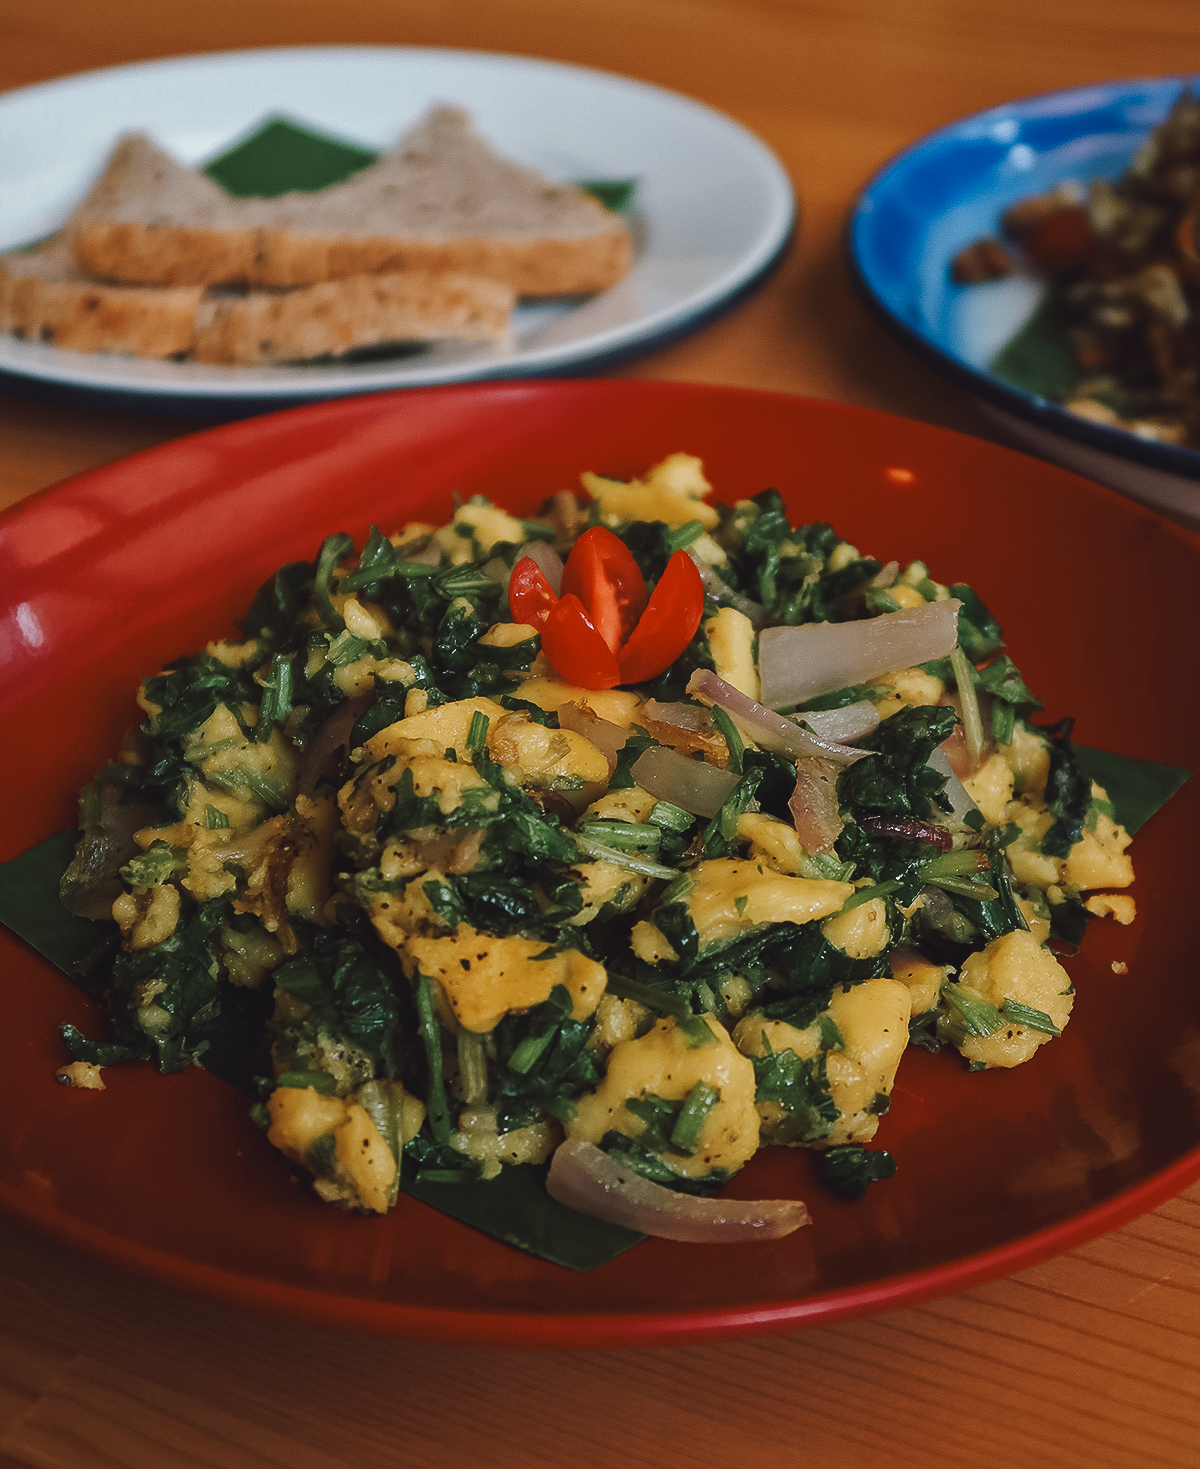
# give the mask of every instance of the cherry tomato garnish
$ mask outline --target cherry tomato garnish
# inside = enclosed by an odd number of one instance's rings
[[[584,531],[572,548],[563,572],[562,593],[576,595],[588,612],[592,623],[611,650],[617,652],[630,636],[647,604],[646,586],[638,564],[623,541],[604,527],[597,526]]]
[[[684,551],[677,551],[672,556],[662,577],[657,584],[637,625],[618,655],[622,683],[643,682],[661,672],[679,657],[691,641],[700,623],[704,606],[704,587],[697,568]]]
[[[527,556],[517,563],[510,580],[509,597],[512,618],[539,628],[543,650],[550,664],[564,679],[583,687],[599,689],[651,679],[675,661],[689,644],[703,615],[704,589],[698,570],[684,551],[675,552],[650,598],[635,558],[619,537],[602,527],[592,527],[577,540],[564,567],[561,596],[557,596],[537,564]]]
[[[578,596],[568,593],[547,616],[541,627],[543,651],[553,667],[566,679],[582,687],[599,689],[614,687],[622,680],[617,655],[608,645],[592,622]]]
[[[509,599],[511,614],[515,621],[537,626],[542,621],[542,614],[548,613],[556,604],[558,599],[545,575],[533,558],[527,556],[520,559],[513,570],[509,585]]]

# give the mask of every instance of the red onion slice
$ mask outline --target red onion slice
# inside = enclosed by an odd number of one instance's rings
[[[848,686],[867,683],[884,674],[950,655],[957,643],[957,617],[961,602],[952,598],[857,621],[767,628],[759,636],[759,665],[762,702],[772,709],[800,705],[806,700]]]
[[[743,613],[758,629],[767,621],[767,611],[763,606],[731,588],[708,562],[690,548],[685,548],[687,554],[697,569],[707,594],[720,604],[729,606]]]
[[[950,851],[954,845],[951,833],[944,827],[913,819],[894,818],[882,816],[865,815],[859,818],[859,824],[863,829],[882,835],[889,835],[908,840],[919,840],[944,852]]]
[[[376,693],[372,690],[353,697],[336,706],[308,743],[297,775],[297,788],[300,795],[311,795],[322,779],[335,779],[337,774],[337,763],[347,755],[353,728],[374,702]]]
[[[954,817],[961,820],[971,812],[979,808],[954,770],[948,747],[957,736],[961,740],[961,726],[957,726],[951,737],[931,753],[926,764],[946,778],[944,793],[951,805],[951,811]]]
[[[717,705],[727,713],[741,732],[762,748],[792,757],[818,756],[842,765],[850,765],[870,753],[820,740],[791,720],[748,697],[710,670],[700,668],[690,677],[687,689],[688,694],[708,704]]]
[[[560,594],[563,571],[563,562],[558,553],[547,541],[532,541],[525,544],[518,552],[513,562],[514,567],[526,556],[530,557],[540,569],[556,596]]]
[[[553,1156],[545,1187],[553,1199],[577,1211],[637,1232],[687,1243],[718,1244],[771,1240],[783,1237],[811,1221],[804,1204],[798,1200],[747,1201],[704,1198],[682,1194],[643,1178],[586,1141],[570,1140],[560,1144]]]
[[[652,746],[642,753],[631,768],[632,777],[640,787],[657,799],[677,806],[696,815],[707,818],[715,816],[738,783],[738,777],[730,771],[690,758],[664,746]]]
[[[877,708],[868,700],[862,700],[837,709],[813,711],[799,711],[791,717],[794,721],[805,724],[820,740],[841,744],[855,744],[873,732],[882,721]]]
[[[823,759],[805,758],[797,762],[797,780],[789,805],[797,833],[804,848],[811,854],[816,855],[832,850],[843,829],[836,792],[837,765]]]
[[[709,709],[691,702],[660,703],[654,700],[647,700],[638,716],[638,721],[656,741],[686,755],[699,752],[715,764],[721,764],[726,760],[727,749],[724,737],[715,726]]]
[[[631,731],[601,717],[585,702],[568,702],[559,706],[557,713],[560,726],[582,736],[600,750],[608,762],[610,775],[615,771],[618,755],[630,736]]]
[[[712,734],[714,727],[708,710],[693,703],[685,702],[673,702],[665,703],[650,699],[643,706],[643,712],[646,718],[657,723],[673,726],[685,732],[697,734]]]

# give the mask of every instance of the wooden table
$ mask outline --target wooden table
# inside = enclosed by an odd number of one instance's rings
[[[0,1222],[0,1466],[288,1466],[321,1469],[364,1461],[409,1466],[729,1466],[812,1463],[831,1469],[907,1466],[1114,1469],[1200,1466],[1200,1185],[1118,1232],[1009,1279],[913,1309],[806,1333],[628,1353],[501,1352],[359,1338],[259,1319],[115,1274]],[[1200,68],[1200,10],[1194,0],[1013,0],[991,7],[972,0],[344,0],[209,0],[195,7],[113,0],[101,10],[77,0],[5,0],[0,9],[0,88],[96,66],[194,51],[269,44],[353,42],[460,46],[535,54],[619,71],[689,93],[730,113],[767,139],[791,171],[803,206],[800,233],[783,266],[757,295],[693,337],[627,365],[620,375],[760,386],[865,404],[988,436],[989,430],[959,391],[889,338],[856,301],[842,258],[842,227],[854,193],[885,158],[932,127],[1011,97],[1106,79]],[[70,474],[190,430],[189,421],[51,406],[0,395],[0,505],[10,504]]]

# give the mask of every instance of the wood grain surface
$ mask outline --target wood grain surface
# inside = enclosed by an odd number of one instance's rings
[[[679,1466],[820,1465],[824,1469],[1155,1469],[1200,1467],[1200,1185],[1117,1232],[1009,1279],[915,1308],[804,1333],[630,1352],[504,1352],[371,1339],[258,1318],[124,1276],[0,1222],[0,1466],[336,1469],[362,1463],[453,1469],[463,1466]],[[1006,0],[592,0],[210,0],[195,6],[112,0],[102,10],[81,0],[0,0],[0,89],[97,66],[187,52],[288,43],[380,43],[460,46],[537,55],[601,67],[672,87],[725,110],[766,138],[790,169],[801,200],[801,230],[783,265],[756,295],[694,336],[628,364],[619,375],[759,386],[874,406],[986,436],[994,435],[959,391],[890,338],[857,301],[843,262],[842,228],[856,191],[891,154],[929,129],[1011,97],[1117,77],[1200,70],[1200,9],[1195,0]],[[11,504],[71,474],[197,427],[191,420],[67,407],[0,393],[0,505]]]

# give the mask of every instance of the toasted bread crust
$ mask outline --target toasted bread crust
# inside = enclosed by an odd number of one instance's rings
[[[463,238],[329,234],[301,229],[213,228],[102,222],[83,226],[72,237],[78,266],[98,279],[166,285],[201,285],[285,288],[339,280],[355,275],[413,270],[471,274],[491,278],[528,297],[589,294],[611,287],[627,274],[632,260],[632,241],[624,228],[580,238],[475,237]]]
[[[507,343],[514,293],[498,283],[472,277],[414,273],[362,275],[279,293],[254,292],[244,297],[209,297],[199,310],[192,354],[196,361],[242,365],[262,365],[342,355],[357,348],[390,343],[454,339]]]
[[[80,279],[60,241],[41,250],[0,257],[0,329],[20,338],[80,352],[109,352],[148,358],[187,356],[209,364],[260,365],[338,356],[358,348],[389,343],[463,340],[508,345],[514,292],[503,284],[477,277],[413,272],[355,277],[282,292],[254,292],[238,297],[211,296],[203,286],[133,286]]]
[[[473,130],[468,114],[459,108],[435,106],[393,149],[347,180],[310,194],[296,192],[273,198],[230,198],[198,170],[180,164],[142,135],[128,135],[117,144],[104,171],[65,227],[80,269],[100,279],[140,284],[288,288],[320,283],[367,273],[428,270],[489,276],[527,297],[588,294],[611,287],[629,271],[634,250],[627,225],[577,185],[552,182],[539,172],[500,156]]]
[[[149,224],[130,222],[107,222],[80,226],[70,234],[75,260],[79,270],[99,280],[162,286],[238,286],[264,284],[259,278],[262,247],[261,230]]]
[[[628,228],[582,189],[503,158],[474,132],[467,112],[444,106],[433,108],[391,151],[344,182],[312,194],[294,193],[271,199],[231,198],[200,171],[174,160],[143,134],[119,139],[105,168],[53,243],[0,257],[0,331],[74,350],[124,353],[142,357],[188,356],[206,363],[258,365],[336,357],[365,346],[451,339],[511,345],[511,316],[517,297],[589,294],[611,287],[630,269],[633,246]]]
[[[195,317],[204,293],[201,287],[172,288],[111,286],[74,278],[50,278],[27,269],[46,260],[35,256],[0,261],[0,329],[20,338],[80,352],[111,352],[151,358],[165,358],[187,353],[191,348]]]

